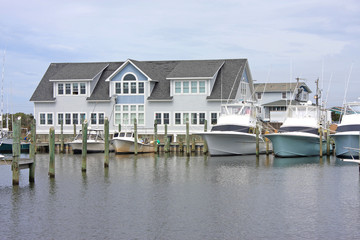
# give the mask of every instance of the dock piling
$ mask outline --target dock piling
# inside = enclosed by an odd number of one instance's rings
[[[138,140],[137,125],[137,120],[138,119],[134,118],[134,139],[135,137],[134,142],[134,153],[137,154],[138,154]]]
[[[13,144],[12,149],[13,155],[12,153],[13,158],[12,163],[12,182],[13,186],[15,186],[19,185],[19,171],[20,171],[19,167],[20,149],[21,151],[20,140],[20,134],[21,122],[21,118],[17,118],[13,123]]]
[[[207,143],[203,137],[203,153],[206,154],[208,153],[208,148]],[[205,118],[204,125],[204,132],[207,132],[207,121]]]
[[[256,156],[259,156],[259,129],[257,125],[255,130],[256,132]]]
[[[60,153],[64,153],[64,143],[63,128],[63,122],[61,119],[61,126],[60,141]]]
[[[186,153],[189,157],[190,153],[190,144],[189,129],[189,120],[187,117],[186,122]]]
[[[50,158],[49,165],[49,170],[48,174],[50,178],[54,178],[55,176],[55,131],[53,127],[52,126],[49,130],[49,154]]]
[[[157,137],[158,139],[157,132],[157,121],[155,118],[154,123],[154,144],[155,152],[158,153],[158,146]]]
[[[82,125],[82,172],[86,172],[87,164],[87,133],[88,125],[86,120],[85,120]]]
[[[165,129],[164,144],[164,152],[167,153],[169,152],[169,147],[170,147],[167,131],[168,128],[166,127],[168,127],[166,123],[165,125]]]
[[[109,167],[109,122],[108,118],[105,118],[104,128],[105,132],[104,134],[105,142],[105,154],[104,167],[107,168]]]
[[[322,135],[323,137],[322,128],[320,125],[319,132],[319,140],[320,144],[319,142],[320,146],[319,144],[320,150],[320,154],[319,152],[320,156],[321,158],[323,155],[323,147],[322,149],[323,145],[322,147],[323,143]]]
[[[29,172],[29,182],[34,182],[35,180],[35,153],[36,145],[35,147],[36,141],[36,120],[34,119],[31,124],[31,134],[30,143],[29,156],[33,161],[34,162],[30,165]]]
[[[327,156],[330,156],[330,131],[328,128],[326,131],[326,135],[327,149]]]

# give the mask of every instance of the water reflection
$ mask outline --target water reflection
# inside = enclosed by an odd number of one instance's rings
[[[318,156],[312,156],[310,157],[306,157],[288,158],[282,158],[274,157],[273,163],[273,167],[291,167],[305,165],[312,164],[317,165],[321,165],[323,160],[323,159]]]

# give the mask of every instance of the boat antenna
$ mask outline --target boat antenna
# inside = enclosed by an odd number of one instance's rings
[[[343,102],[343,108],[341,112],[340,119],[344,113],[344,109],[345,111],[344,106],[346,101],[346,97],[348,89],[350,78],[352,72],[353,64],[352,62],[350,69],[348,77],[346,84],[344,97]]]
[[[227,102],[228,104],[233,90],[235,86],[237,79],[242,69],[243,65],[241,65],[235,79],[232,87],[227,100]],[[240,80],[241,82],[241,79]]]
[[[3,113],[4,103],[3,98],[4,92],[3,87],[4,89],[4,74],[5,62],[5,58],[6,50],[4,50],[3,58],[2,71],[2,78],[1,95],[1,130],[3,130]]]
[[[333,73],[331,73],[328,87],[326,95],[325,103],[325,107],[326,107],[328,99],[328,95],[329,95],[330,88],[332,81]]]

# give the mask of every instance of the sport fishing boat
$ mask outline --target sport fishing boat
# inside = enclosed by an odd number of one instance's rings
[[[277,133],[265,134],[265,136],[271,140],[275,156],[280,157],[290,157],[315,156],[320,155],[320,141],[319,130],[320,126],[319,121],[319,108],[310,102],[302,105],[292,105],[288,107],[285,120]],[[323,154],[326,154],[326,141],[323,137],[321,141]]]
[[[89,153],[104,152],[105,148],[105,142],[103,132],[103,130],[93,129],[88,129],[87,136],[87,152]],[[72,142],[69,143],[73,151],[73,153],[81,153],[82,151],[82,142],[83,136],[82,131],[81,129]],[[112,150],[110,147],[111,145],[109,147],[110,151]]]
[[[13,136],[12,131],[8,131],[8,129],[6,128],[4,128],[0,130],[0,153],[12,153],[13,140]],[[23,138],[20,142],[20,148],[22,153],[29,153],[30,143],[28,140],[26,136],[24,140]],[[25,128],[21,130],[25,130],[27,134],[27,128],[26,130]]]
[[[114,150],[116,154],[122,154],[135,153],[135,136],[134,132],[129,131],[131,132],[115,132],[113,136],[113,138],[111,142],[113,146]],[[140,153],[149,153],[154,152],[154,147],[153,143],[148,141],[148,139],[139,139],[138,137],[137,144],[138,147],[137,152]]]
[[[348,103],[344,106],[344,112],[340,123],[337,128],[336,133],[331,135],[335,142],[335,148],[336,156],[340,158],[359,158],[359,151],[354,151],[359,148],[360,126],[360,102],[352,102]]]
[[[203,137],[207,144],[209,153],[213,156],[218,155],[241,155],[256,154],[256,136],[255,131],[257,122],[256,113],[256,108],[252,102],[239,102],[237,103],[229,103],[221,106],[221,113],[217,125],[213,126],[210,132],[194,133]],[[263,138],[259,135],[259,153],[266,153],[266,144]]]

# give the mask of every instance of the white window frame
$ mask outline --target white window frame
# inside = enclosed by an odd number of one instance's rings
[[[173,95],[207,95],[208,89],[208,85],[207,87],[208,81],[202,80],[175,80],[174,82],[173,80],[173,85],[172,89]],[[184,84],[187,83],[188,85],[187,90],[188,88],[188,92],[184,92]],[[193,91],[193,84],[196,83],[196,91]],[[203,88],[200,88],[200,82],[204,83],[204,84]],[[201,89],[205,92],[200,92],[200,90]],[[180,92],[177,92],[177,90],[179,91],[180,89]],[[179,85],[180,83],[180,87]]]
[[[134,123],[132,116],[135,114],[135,119],[136,117],[138,126],[145,126],[145,121],[146,117],[145,110],[145,104],[116,104],[113,109],[114,113],[114,118],[113,122],[114,126],[118,126],[118,124],[120,124],[124,126],[132,126]],[[120,113],[120,123],[116,121],[117,119],[115,116]],[[143,114],[143,119],[142,117],[143,122],[140,122],[139,119],[140,114]],[[141,112],[139,109],[142,105],[143,110]],[[135,110],[131,108],[135,106]],[[125,115],[126,116],[128,117],[126,119]]]
[[[210,122],[209,122],[211,126],[217,125],[218,120],[220,115],[220,112],[209,112],[209,114]],[[216,114],[217,118],[216,119],[216,124],[213,124],[212,122],[213,118],[212,120],[212,114]]]
[[[57,92],[56,90],[57,96],[87,96],[88,88],[88,84],[85,82],[61,82],[57,83]],[[63,84],[63,94],[59,94],[59,85]],[[74,94],[74,85],[76,85],[77,83],[77,94]],[[70,91],[69,95],[66,91],[66,86],[69,85],[70,85],[69,91]],[[81,86],[85,86],[85,93],[82,93],[82,89]]]
[[[53,126],[55,122],[54,116],[54,112],[39,112],[39,126]],[[48,124],[49,117],[48,119],[48,115],[49,113],[52,117],[52,123],[50,124]],[[45,116],[44,118],[45,122],[43,125],[41,122],[41,115],[44,114]]]

